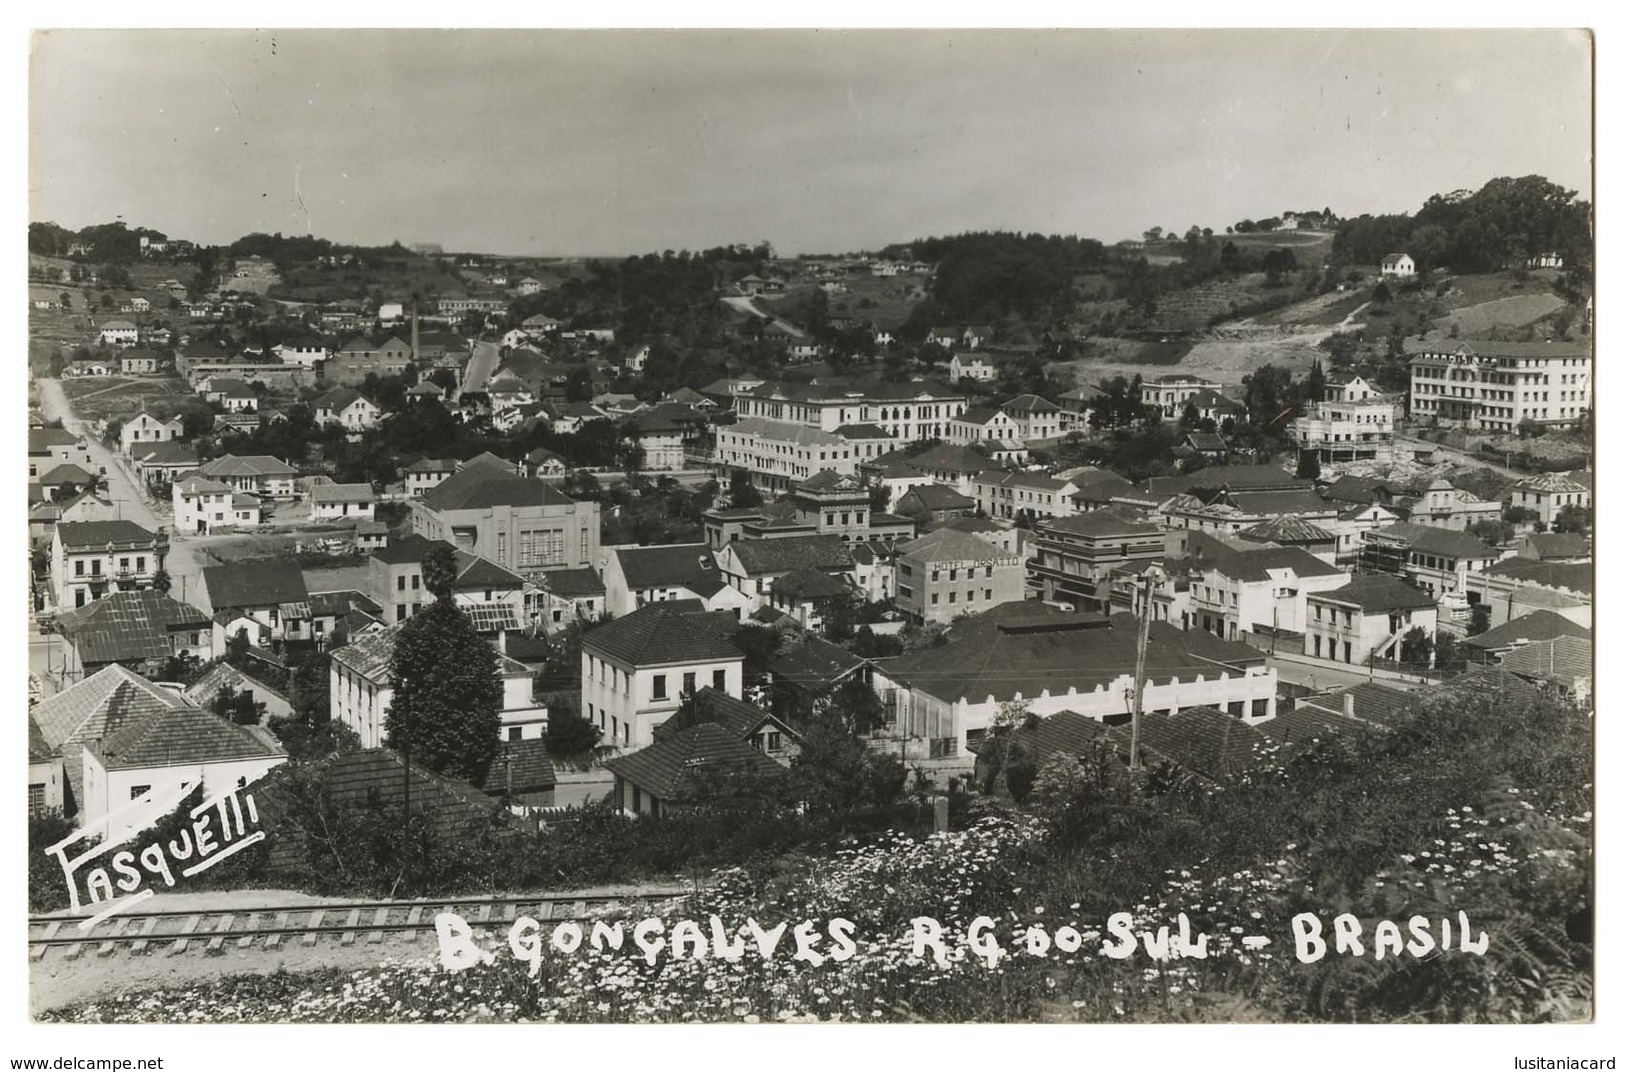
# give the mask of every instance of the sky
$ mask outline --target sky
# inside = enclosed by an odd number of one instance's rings
[[[30,218],[75,228],[116,218],[201,242],[224,243],[251,231],[306,232],[343,243],[437,242],[449,250],[522,255],[617,255],[770,240],[780,254],[853,252],[929,235],[988,229],[1077,234],[1115,242],[1156,226],[1178,230],[1325,206],[1345,215],[1415,210],[1432,193],[1477,187],[1494,176],[1538,173],[1591,197],[1591,41],[1574,31],[1105,31],[704,31],[64,30],[35,36],[30,71]]]

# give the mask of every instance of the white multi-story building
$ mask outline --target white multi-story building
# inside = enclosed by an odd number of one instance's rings
[[[1288,433],[1299,450],[1314,450],[1321,462],[1375,461],[1385,463],[1393,461],[1395,421],[1399,407],[1397,402],[1378,393],[1359,376],[1345,382],[1328,383],[1325,400],[1310,404],[1307,412],[1288,425]]]
[[[1350,576],[1298,547],[1266,547],[1227,555],[1203,569],[1190,581],[1192,626],[1225,639],[1257,643],[1286,634],[1302,634],[1306,628],[1308,595],[1344,587]]]
[[[401,626],[393,626],[370,634],[332,653],[330,669],[330,709],[332,717],[354,730],[363,748],[381,748],[387,736],[387,717],[394,698],[394,681],[390,665]],[[548,724],[548,707],[532,698],[533,673],[526,666],[498,652],[497,661],[503,687],[503,705],[500,714],[499,738],[504,741],[517,741],[543,738]]]
[[[757,417],[803,425],[834,433],[845,426],[873,424],[881,427],[889,436],[906,441],[942,438],[948,434],[950,421],[966,409],[965,393],[928,381],[903,383],[878,382],[825,384],[767,383],[735,396],[735,409],[740,418]]]
[[[615,619],[587,633],[582,640],[582,713],[603,732],[603,743],[630,749],[653,744],[653,729],[675,714],[683,698],[708,686],[742,699],[744,655],[735,645],[713,630],[695,612],[697,604],[655,603]]]
[[[1513,486],[1511,493],[1511,505],[1533,511],[1540,522],[1549,527],[1553,525],[1567,506],[1587,507],[1591,505],[1592,496],[1590,480],[1583,482],[1571,474],[1548,473],[1525,479]]]
[[[1431,638],[1437,630],[1437,607],[1434,598],[1395,577],[1382,574],[1356,574],[1345,586],[1308,595],[1304,655],[1360,666],[1371,658],[1397,658],[1405,634],[1419,625]]]
[[[130,455],[137,444],[148,444],[181,439],[185,426],[179,416],[166,419],[155,416],[145,410],[127,419],[120,429],[121,448],[126,455]]]
[[[1158,408],[1165,419],[1178,419],[1182,412],[1185,402],[1204,391],[1220,392],[1222,384],[1189,375],[1168,375],[1142,383],[1141,403]]]
[[[128,520],[58,522],[54,528],[50,562],[52,591],[58,607],[78,607],[113,592],[152,588],[157,574],[162,571],[169,547],[167,535],[153,533]]]
[[[1477,431],[1514,432],[1526,421],[1549,427],[1568,427],[1576,424],[1592,409],[1592,354],[1586,345],[1563,342],[1518,343],[1474,341],[1454,343],[1428,343],[1411,354],[1410,410],[1412,418],[1435,419],[1440,423]]]
[[[733,424],[716,427],[715,464],[724,470],[745,470],[755,484],[769,491],[784,491],[826,468],[844,476],[853,474],[858,464],[891,451],[899,445],[899,440],[874,425],[847,425],[834,432],[803,423],[744,416]]]

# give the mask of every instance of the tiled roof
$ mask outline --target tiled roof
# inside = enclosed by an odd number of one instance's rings
[[[110,544],[117,549],[134,549],[151,547],[157,539],[155,534],[128,520],[109,520],[105,521],[61,522],[56,527],[57,538],[67,550],[99,549]]]
[[[1358,684],[1330,690],[1307,698],[1303,706],[1327,714],[1343,716],[1345,711],[1345,697],[1353,697],[1353,718],[1359,721],[1392,727],[1403,723],[1418,699],[1418,694],[1376,682],[1363,682]]]
[[[1138,635],[1137,623],[1126,615],[1108,619],[1071,613],[1036,602],[1011,602],[953,624],[946,644],[888,659],[883,665],[887,676],[941,699],[982,703],[990,697],[1001,703],[1019,693],[1033,697],[1046,688],[1053,694],[1076,688],[1083,693],[1133,673]],[[1265,654],[1242,643],[1222,640],[1199,630],[1183,631],[1161,621],[1151,627],[1146,659],[1147,671],[1153,678],[1215,676],[1224,669],[1214,663],[1244,667],[1264,664]]]
[[[716,565],[710,549],[705,543],[640,547],[622,547],[610,549],[619,563],[629,591],[637,591],[654,588],[690,587],[695,580],[717,574]]]
[[[607,769],[663,801],[681,802],[694,799],[705,792],[737,779],[741,787],[753,781],[779,778],[785,769],[715,723],[698,723],[644,749],[607,760],[604,765]]]
[[[373,615],[381,614],[381,607],[367,596],[355,591],[329,591],[310,594],[308,602],[312,615],[318,617],[337,617],[346,614],[354,607]]]
[[[1590,557],[1592,549],[1591,540],[1583,534],[1547,532],[1532,534],[1524,538],[1523,542],[1543,560],[1561,558],[1583,558]]]
[[[1515,484],[1513,489],[1546,493],[1578,493],[1590,491],[1589,486],[1580,483],[1561,473],[1546,473],[1538,476],[1524,479]]]
[[[992,406],[969,407],[952,419],[956,422],[973,425],[986,425],[1002,414],[1001,410]]]
[[[1114,751],[1107,726],[1100,721],[1069,710],[1063,710],[1047,716],[1037,716],[1013,731],[1014,741],[1039,769],[1052,756],[1058,753],[1078,757],[1088,755],[1097,740],[1106,739],[1109,751]],[[980,748],[985,750],[989,744],[989,739],[985,737]]]
[[[841,474],[831,469],[822,469],[799,484],[799,490],[819,492],[824,491],[861,491],[864,486],[860,479],[850,474]]]
[[[502,566],[485,558],[457,549],[455,557],[457,572],[454,588],[461,590],[480,588],[518,588],[525,584],[524,578]]]
[[[906,459],[908,464],[920,471],[946,471],[976,473],[1001,469],[1000,465],[989,458],[967,447],[941,444]]]
[[[1297,577],[1320,577],[1341,575],[1345,572],[1325,562],[1299,547],[1266,548],[1222,554],[1215,560],[1212,569],[1232,579],[1251,582],[1261,582],[1269,579],[1271,570],[1291,569]]]
[[[152,590],[117,592],[80,607],[62,612],[57,619],[57,628],[75,647],[82,662],[88,666],[112,662],[142,663],[148,660],[166,658],[173,652],[172,633],[206,631],[210,628],[210,617],[199,609]]]
[[[137,460],[149,465],[198,465],[197,447],[193,444],[174,440],[167,440],[149,445],[133,445],[133,457]]]
[[[1356,605],[1367,615],[1395,610],[1435,608],[1436,604],[1432,597],[1396,577],[1385,574],[1362,574],[1353,576],[1348,584],[1335,590],[1309,593],[1308,599]]]
[[[974,562],[1018,564],[1021,559],[1012,552],[1008,552],[977,536],[948,527],[944,527],[897,546],[899,557],[923,563],[944,562]]]
[[[185,696],[199,707],[207,708],[211,704],[222,686],[228,686],[235,690],[250,689],[257,694],[267,694],[287,702],[287,696],[227,662],[221,661],[214,664],[196,681],[186,689]]]
[[[1590,563],[1561,563],[1515,558],[1511,558],[1493,564],[1485,569],[1484,573],[1551,588],[1563,588],[1591,595],[1594,583],[1594,566]]]
[[[1057,533],[1092,536],[1147,535],[1163,531],[1161,526],[1147,522],[1130,520],[1106,510],[1098,510],[1068,517],[1042,519],[1038,524],[1039,533],[1053,531]]]
[[[333,651],[331,658],[351,671],[372,681],[383,682],[389,678],[395,642],[400,626],[390,626],[384,630],[366,635],[346,646]]]
[[[313,503],[370,503],[378,498],[370,484],[361,483],[343,484],[323,484],[311,489],[311,499]]]
[[[400,810],[408,778],[412,808],[429,818],[431,840],[436,844],[455,845],[471,832],[489,823],[498,805],[473,785],[436,774],[414,763],[406,775],[403,759],[391,749],[377,748],[337,754],[308,764],[297,764],[298,771],[316,776],[329,806],[358,811],[373,807]],[[296,765],[281,765],[250,786],[272,847],[269,863],[273,871],[303,872],[309,868],[305,835],[289,815],[293,805],[286,785]]]
[[[1273,542],[1285,544],[1335,542],[1337,536],[1314,524],[1294,516],[1280,516],[1270,518],[1239,532],[1238,536],[1258,542]]]
[[[41,762],[49,762],[53,757],[52,750],[41,732],[36,719],[30,714],[28,722],[28,758],[30,763]]]
[[[414,473],[454,472],[458,464],[455,460],[447,459],[423,458],[405,467],[403,472]]]
[[[36,482],[42,485],[53,486],[69,482],[79,485],[85,484],[93,479],[93,475],[76,464],[70,463],[61,463],[40,475]]]
[[[1406,543],[1411,550],[1454,558],[1496,560],[1498,552],[1466,532],[1405,522],[1398,522],[1374,532],[1383,539],[1398,539]]]
[[[850,554],[836,535],[809,535],[772,539],[735,541],[730,544],[747,574],[754,576],[785,573],[804,567],[819,569],[849,569],[852,565]]]
[[[1336,513],[1336,508],[1311,489],[1306,488],[1298,490],[1276,491],[1234,491],[1225,493],[1225,500],[1244,515],[1280,516],[1286,515],[1309,514],[1328,518]]]
[[[1233,716],[1206,706],[1181,709],[1177,714],[1145,713],[1141,719],[1141,739],[1143,746],[1212,781],[1223,781],[1244,773],[1274,752],[1274,742],[1256,728]]]
[[[805,600],[826,598],[840,595],[848,591],[847,585],[837,578],[813,568],[803,567],[778,577],[773,583],[771,591],[774,596]]]
[[[702,422],[703,416],[687,405],[667,402],[636,413],[629,419],[641,433],[651,433],[680,431]]]
[[[842,425],[836,428],[834,434],[844,440],[858,440],[891,439],[896,438],[892,433],[873,423],[854,423]]]
[[[1271,465],[1221,465],[1207,467],[1196,472],[1169,477],[1152,477],[1149,482],[1151,491],[1169,495],[1194,489],[1214,490],[1227,489],[1234,491],[1247,490],[1288,490],[1313,487],[1313,481],[1295,477],[1292,473]]]
[[[537,583],[543,590],[563,598],[574,599],[605,595],[605,587],[601,577],[592,568],[575,568],[571,569],[548,571],[539,575]]]
[[[659,742],[691,726],[703,723],[713,723],[722,727],[737,739],[745,740],[764,722],[773,717],[755,705],[707,685],[695,692],[691,703],[681,706],[675,714],[653,729],[654,741]],[[792,727],[784,726],[795,736],[796,732]]]
[[[481,467],[471,468],[465,467],[424,493],[423,504],[434,510],[484,509],[496,506],[561,506],[571,504],[575,501],[545,481],[511,475],[499,476]]]
[[[49,747],[59,751],[66,742],[99,740],[132,718],[151,711],[190,706],[189,701],[179,693],[162,688],[120,665],[114,664],[100,670],[76,684],[39,702],[29,712]]]
[[[999,408],[1008,413],[1056,413],[1060,412],[1060,407],[1039,396],[1032,394],[1022,394],[1002,404]]]
[[[212,477],[234,477],[250,476],[289,477],[299,475],[297,470],[273,457],[265,456],[237,456],[228,454],[213,460],[200,467],[200,473]]]
[[[617,618],[586,633],[582,641],[583,647],[636,666],[646,666],[707,661],[730,661],[744,658],[739,649],[682,605],[685,601],[650,603],[627,615]]]
[[[80,437],[61,428],[42,428],[29,428],[28,433],[29,454],[33,455],[47,453],[52,446],[76,446],[80,441]]]
[[[1506,653],[1501,658],[1501,667],[1526,678],[1571,683],[1578,680],[1591,678],[1594,670],[1593,643],[1588,637],[1564,635],[1547,640],[1531,642]]]
[[[284,755],[285,751],[264,732],[254,732],[257,727],[242,726],[197,707],[187,706],[165,711],[156,711],[137,717],[90,748],[108,770],[202,765]]]
[[[1591,639],[1592,631],[1552,611],[1542,609],[1529,613],[1473,636],[1466,637],[1464,643],[1485,651],[1493,651],[1535,641],[1548,641],[1560,636],[1572,636]]]
[[[768,667],[775,679],[782,679],[810,691],[816,691],[829,688],[867,664],[868,660],[854,654],[838,645],[811,634],[800,634],[786,642],[785,646],[775,655]]]
[[[1312,706],[1306,706],[1295,709],[1278,709],[1277,716],[1258,725],[1258,729],[1288,749],[1295,749],[1319,740],[1355,735],[1381,724],[1364,722]]]
[[[301,569],[293,563],[274,561],[252,561],[205,567],[202,572],[204,584],[212,611],[241,608],[271,606],[287,602],[307,601],[308,595]]]
[[[908,490],[901,499],[906,500],[912,498],[918,501],[928,510],[973,509],[976,505],[975,500],[962,494],[954,487],[938,484],[928,484],[914,487]]]
[[[525,740],[500,742],[495,759],[479,785],[488,795],[498,796],[510,793],[515,795],[552,789],[557,784],[557,777],[549,756],[545,737]]]

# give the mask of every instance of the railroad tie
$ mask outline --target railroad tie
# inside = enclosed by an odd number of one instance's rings
[[[492,912],[492,905],[489,903],[483,903],[479,908],[475,923],[484,924],[489,922]]]
[[[506,903],[503,909],[503,920],[510,924],[516,919],[518,905],[511,901]]]
[[[370,932],[367,939],[370,944],[377,944],[382,942],[384,938],[383,926],[386,924],[390,910],[389,906],[384,906],[377,909],[374,915],[373,923],[375,929]]]
[[[419,933],[418,926],[423,910],[423,905],[414,905],[409,912],[406,925],[408,929],[405,933],[406,940],[410,942],[416,942]]]
[[[258,929],[259,912],[251,912],[248,917],[244,929],[247,933],[237,939],[237,948],[246,949],[251,945]]]
[[[42,959],[50,947],[50,940],[55,937],[61,926],[61,920],[52,920],[47,924],[39,944],[30,952],[31,959],[36,960]]]
[[[361,912],[360,908],[351,908],[346,923],[347,927],[353,928],[359,923]],[[346,947],[353,944],[357,936],[355,929],[349,929],[344,931],[341,937],[341,944]]]
[[[287,911],[281,911],[276,914],[274,925],[274,932],[267,935],[263,947],[268,950],[279,948],[284,936],[289,914]]]
[[[307,922],[307,931],[302,937],[302,941],[305,946],[315,946],[320,933],[318,929],[321,925],[326,912],[322,909],[313,909]]]
[[[97,949],[97,957],[105,957],[111,955],[114,951],[126,927],[127,920],[119,918],[114,925],[114,929],[106,938]]]
[[[543,921],[547,921],[553,918],[553,902],[548,900],[543,900],[537,905],[536,916],[539,922]]]
[[[232,913],[223,914],[215,929],[214,936],[209,939],[205,950],[210,953],[216,953],[222,950],[225,940],[226,933],[230,930],[233,920]]]
[[[585,920],[588,916],[587,900],[577,900],[574,905],[574,918],[578,920]]]
[[[130,946],[131,955],[141,955],[147,952],[150,937],[156,929],[157,918],[149,916],[144,922],[140,930],[140,935]]]
[[[187,918],[179,937],[173,942],[170,948],[171,955],[177,955],[185,952],[189,945],[189,936],[195,933],[201,923],[203,917],[198,913]]]

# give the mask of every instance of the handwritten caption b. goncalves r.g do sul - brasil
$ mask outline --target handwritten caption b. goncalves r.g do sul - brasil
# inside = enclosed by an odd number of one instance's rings
[[[567,957],[587,949],[639,955],[651,966],[663,958],[740,960],[751,954],[765,961],[782,955],[815,968],[827,961],[846,962],[860,953],[855,923],[844,918],[764,925],[751,918],[731,928],[714,914],[704,924],[687,918],[671,924],[654,916],[635,921],[563,921],[548,927],[527,915],[517,918],[507,930],[507,950],[536,976],[548,952]],[[1154,930],[1136,930],[1129,912],[1109,915],[1102,932],[1063,925],[1052,930],[1028,925],[1019,936],[1000,933],[995,919],[977,916],[961,933],[948,933],[937,919],[917,916],[910,924],[913,955],[944,966],[965,953],[992,968],[1009,955],[1039,957],[1076,954],[1089,943],[1099,955],[1123,961],[1141,954],[1153,961],[1208,958],[1208,935],[1194,931],[1186,914]],[[1452,951],[1482,956],[1489,947],[1489,934],[1474,928],[1464,911],[1454,918],[1363,921],[1347,913],[1325,919],[1313,913],[1300,913],[1291,920],[1293,950],[1299,963],[1313,963],[1328,955],[1421,958]],[[481,945],[468,921],[454,912],[441,912],[435,919],[441,967],[453,972],[496,961],[498,953]],[[1268,935],[1243,936],[1241,946],[1258,950],[1273,943]]]

